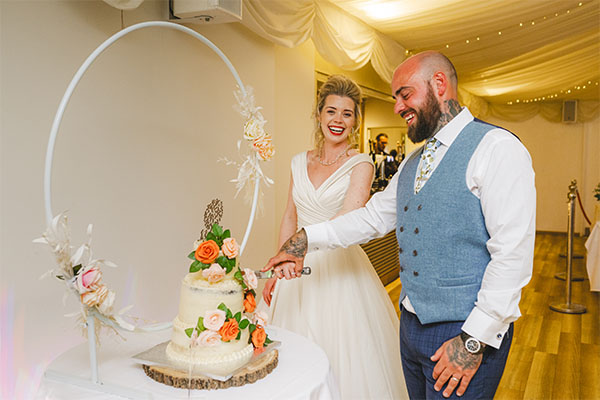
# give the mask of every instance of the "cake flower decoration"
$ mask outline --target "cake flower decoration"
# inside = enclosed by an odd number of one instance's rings
[[[193,260],[188,272],[197,272],[203,269],[203,276],[213,283],[219,281],[228,273],[232,271],[236,264],[236,260],[239,250],[237,243],[231,236],[229,229],[225,230],[219,225],[214,223],[211,230],[208,232],[204,241],[198,240],[193,243],[198,247],[188,255],[189,259]],[[223,271],[220,270],[216,267],[220,267]]]

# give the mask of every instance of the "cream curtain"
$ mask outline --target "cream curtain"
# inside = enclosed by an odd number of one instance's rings
[[[395,41],[377,31],[358,19],[348,14],[329,2],[312,0],[281,0],[275,1],[253,0],[243,0],[244,24],[258,34],[271,41],[287,47],[294,47],[311,38],[316,49],[325,60],[346,70],[356,70],[370,62],[377,73],[385,82],[390,82],[395,67],[405,59],[405,49]]]
[[[542,45],[547,35],[542,32],[535,43],[530,46],[531,50],[487,67],[481,68],[486,57],[497,57],[502,48],[488,44],[488,49],[478,49],[470,53],[450,54],[451,59],[457,59],[460,79],[459,100],[480,118],[493,116],[506,120],[521,121],[539,114],[550,121],[561,122],[562,101],[550,102],[534,102],[535,93],[553,94],[573,82],[573,76],[581,77],[582,85],[589,80],[594,83],[598,81],[600,64],[598,23],[594,24],[594,17],[587,8],[579,11],[569,23],[576,23],[578,36]],[[328,1],[322,0],[243,0],[244,19],[243,24],[270,41],[289,47],[294,47],[311,38],[316,49],[324,59],[343,69],[356,70],[370,62],[380,78],[389,84],[395,67],[405,59],[406,49],[396,41]],[[578,102],[578,121],[585,122],[596,118],[600,111],[596,95]],[[463,12],[466,18],[473,11],[470,7],[457,8],[451,13],[435,13],[436,23],[452,35],[461,29],[455,25],[453,30],[448,27],[449,20],[457,18],[456,12]],[[487,4],[487,18],[500,19],[498,12],[489,12],[491,7],[498,7],[498,2]],[[440,30],[430,23],[429,28],[432,36],[440,35]],[[427,19],[410,22],[419,25],[428,25]],[[527,3],[532,13],[540,6]],[[555,0],[549,0],[546,6],[561,4]],[[334,3],[351,5],[352,1],[334,1]],[[521,101],[507,104],[513,98]],[[467,64],[477,68],[468,69]],[[407,38],[412,32],[406,31]],[[519,37],[515,31],[515,41]]]

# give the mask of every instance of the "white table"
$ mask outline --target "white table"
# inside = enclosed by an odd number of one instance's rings
[[[304,399],[327,400],[340,398],[338,388],[327,358],[322,349],[302,336],[280,328],[270,326],[266,329],[270,337],[281,342],[278,366],[266,377],[254,383],[239,387],[215,390],[193,390],[189,392],[189,398],[217,400],[224,399]],[[125,342],[115,337],[102,337],[102,343],[98,350],[98,369],[99,379],[102,383],[122,387],[131,392],[126,394],[126,398],[155,399],[187,399],[189,390],[175,388],[156,382],[145,375],[140,364],[130,357],[170,339],[171,330],[159,332],[134,334],[127,333]],[[83,343],[65,352],[55,359],[48,367],[37,394],[37,399],[119,399],[123,397],[101,391],[103,387],[97,385],[91,389],[72,384],[76,380],[87,382],[90,378],[90,373],[87,343]],[[70,383],[66,382],[65,376],[70,376]]]
[[[600,221],[597,221],[594,226],[589,237],[585,243],[585,245],[587,252],[587,259],[586,264],[590,285],[590,291],[600,291]]]

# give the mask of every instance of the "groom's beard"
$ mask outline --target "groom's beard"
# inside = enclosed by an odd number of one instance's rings
[[[408,127],[408,136],[414,144],[430,138],[435,134],[442,114],[440,106],[430,86],[428,86],[427,93],[426,102],[422,109],[414,110],[417,116],[417,120],[416,123]]]

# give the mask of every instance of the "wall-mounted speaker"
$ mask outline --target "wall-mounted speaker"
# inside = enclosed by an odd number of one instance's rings
[[[573,123],[577,122],[577,100],[564,100],[562,108],[562,123]]]

